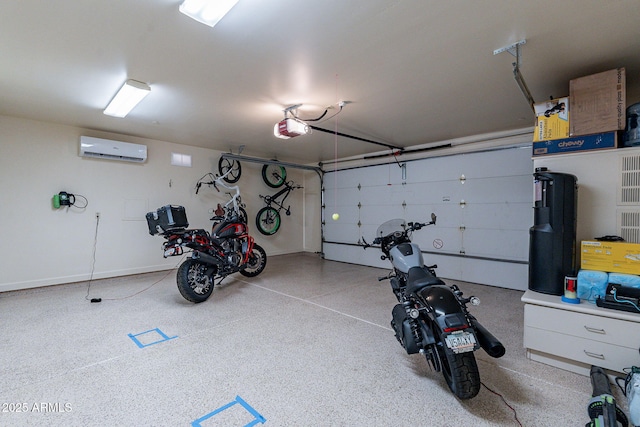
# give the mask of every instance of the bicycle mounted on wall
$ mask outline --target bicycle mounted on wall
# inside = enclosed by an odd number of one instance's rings
[[[273,195],[258,196],[265,201],[266,206],[260,209],[256,217],[256,225],[260,233],[267,235],[273,235],[279,230],[281,223],[281,218],[280,211],[284,209],[287,216],[291,214],[290,205],[285,208],[284,203],[292,191],[303,187],[291,181],[286,181],[286,169],[282,166],[270,164],[265,164],[262,169],[262,176],[265,183],[272,188],[279,188],[283,186],[285,187]],[[278,207],[273,207],[272,203]]]
[[[248,220],[248,215],[245,209],[246,205],[242,201],[240,194],[239,185],[232,186],[225,184],[229,176],[233,176],[234,169],[228,168],[223,175],[217,177],[210,173],[205,174],[196,184],[196,194],[198,194],[200,188],[203,184],[209,186],[213,185],[216,190],[220,192],[218,185],[229,191],[224,191],[230,198],[222,207],[220,203],[217,204],[217,209],[213,212],[214,216],[210,219],[214,222],[213,227],[215,228],[216,224],[225,219],[236,215],[240,221],[246,224]],[[209,178],[209,181],[205,181],[205,178]]]
[[[275,163],[267,163],[263,165],[261,172],[263,180],[268,187],[273,188],[285,187],[273,195],[259,195],[259,197],[264,200],[266,205],[257,212],[256,219],[256,225],[260,233],[264,235],[273,235],[278,231],[281,225],[281,216],[280,212],[284,209],[287,216],[291,215],[291,207],[283,205],[293,189],[304,188],[291,181],[287,181],[286,167]],[[221,178],[228,183],[234,183],[239,180],[242,172],[239,160],[223,156],[219,159],[218,168]]]

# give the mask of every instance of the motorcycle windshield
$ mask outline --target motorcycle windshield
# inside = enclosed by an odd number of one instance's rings
[[[384,237],[389,235],[397,231],[403,232],[406,228],[406,223],[404,219],[392,219],[381,224],[378,228],[376,233],[376,237]]]

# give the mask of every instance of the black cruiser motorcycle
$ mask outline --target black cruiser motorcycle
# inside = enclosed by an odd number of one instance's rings
[[[478,394],[481,384],[474,351],[481,348],[494,358],[502,357],[505,353],[504,346],[468,312],[467,304],[478,305],[480,300],[475,297],[463,298],[463,292],[455,285],[449,286],[436,276],[435,271],[436,265],[425,266],[422,253],[418,245],[410,242],[412,232],[436,223],[436,216],[431,213],[431,221],[427,223],[411,222],[407,223],[402,219],[393,219],[382,224],[378,229],[373,244],[379,245],[383,253],[381,259],[390,261],[394,269],[386,276],[380,277],[378,281],[389,280],[393,291],[398,301],[392,311],[391,325],[399,342],[408,354],[422,353],[435,371],[442,372],[448,386],[459,399],[470,399]],[[365,248],[372,246],[363,240]]]

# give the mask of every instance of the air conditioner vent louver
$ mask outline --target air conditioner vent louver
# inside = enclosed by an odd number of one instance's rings
[[[618,230],[620,237],[624,238],[626,242],[636,243],[640,243],[640,210],[620,210],[618,216]]]
[[[640,203],[640,155],[627,155],[622,157],[621,169],[620,204],[627,205],[636,204]]]
[[[143,145],[84,136],[80,136],[80,156],[113,160],[142,163],[147,160],[147,146]]]

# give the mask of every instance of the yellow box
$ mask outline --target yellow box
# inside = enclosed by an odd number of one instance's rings
[[[624,242],[586,241],[581,241],[581,268],[587,270],[592,270],[621,273],[640,275],[640,244]]]
[[[564,97],[541,103],[534,104],[534,108],[536,117],[536,121],[533,141],[538,142],[551,140],[568,138],[570,129],[569,116],[569,97]]]

